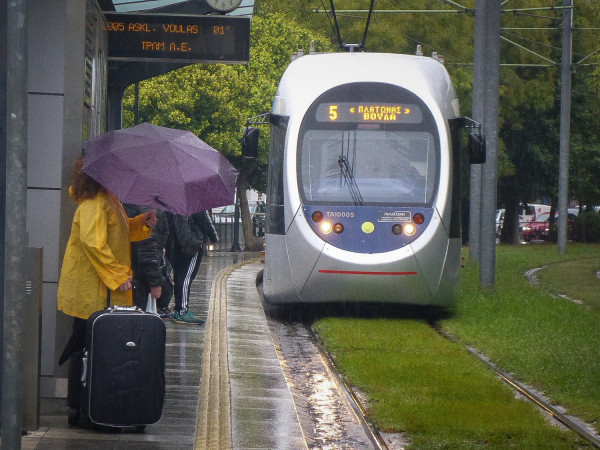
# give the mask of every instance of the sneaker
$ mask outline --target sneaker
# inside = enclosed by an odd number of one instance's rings
[[[200,325],[205,323],[205,321],[199,318],[196,318],[193,313],[189,310],[183,314],[183,315],[176,311],[173,313],[173,317],[174,321],[179,323],[196,324]]]
[[[172,311],[167,307],[163,308],[159,308],[157,312],[161,318],[166,318],[164,319],[172,318],[173,316]]]

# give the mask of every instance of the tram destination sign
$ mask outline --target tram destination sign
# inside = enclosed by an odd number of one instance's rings
[[[409,104],[382,103],[370,102],[338,102],[336,103],[323,103],[318,105],[316,113],[316,119],[320,122],[354,122],[397,123],[421,123],[423,119],[421,111],[417,105]]]
[[[246,17],[185,15],[145,14],[111,13],[107,12],[108,52],[108,60],[122,60],[194,63],[198,62],[211,63],[247,63],[249,59],[250,33],[250,19]]]

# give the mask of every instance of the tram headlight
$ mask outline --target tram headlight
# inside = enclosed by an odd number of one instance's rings
[[[412,223],[406,223],[404,226],[404,233],[409,236],[411,236],[415,234],[416,230],[416,226]]]
[[[332,226],[331,222],[325,221],[324,221],[319,224],[321,232],[325,234],[329,234],[332,230]]]
[[[392,230],[393,234],[398,235],[402,234],[402,225],[398,224],[394,224],[392,228]]]
[[[323,218],[324,217],[322,212],[320,211],[317,211],[313,212],[311,217],[314,222],[316,223],[320,222]]]
[[[337,234],[341,234],[343,232],[344,228],[342,224],[340,223],[335,223],[332,228],[333,232]]]

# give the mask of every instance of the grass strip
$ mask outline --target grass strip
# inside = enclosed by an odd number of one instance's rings
[[[406,431],[412,439],[411,448],[449,447],[454,448],[575,448],[582,443],[576,435],[551,427],[534,406],[524,400],[516,399],[510,389],[504,384],[482,363],[469,354],[464,348],[443,338],[424,322],[405,319],[371,319],[327,318],[319,321],[315,327],[328,348],[335,356],[336,362],[351,384],[356,386],[368,396],[370,402],[369,415],[379,429],[386,431]]]
[[[552,264],[545,267],[538,274],[538,281],[545,288],[559,295],[567,293],[570,298],[582,301],[591,308],[600,309],[600,279],[597,274],[600,269],[600,257],[592,257],[579,260]]]
[[[597,422],[600,417],[600,329],[600,310],[552,296],[543,287],[531,285],[523,275],[528,269],[545,266],[555,266],[563,269],[552,276],[555,283],[554,290],[575,298],[566,288],[570,282],[570,272],[567,268],[600,256],[600,246],[572,244],[565,255],[559,255],[555,245],[524,246],[513,247],[498,246],[497,251],[497,270],[496,283],[493,289],[482,288],[478,281],[478,269],[474,264],[468,263],[462,275],[460,299],[454,316],[442,322],[442,326],[463,342],[476,348],[505,370],[514,373],[517,378],[541,391],[555,403],[566,407],[569,413],[578,416],[591,423]],[[595,294],[597,302],[600,291]]]

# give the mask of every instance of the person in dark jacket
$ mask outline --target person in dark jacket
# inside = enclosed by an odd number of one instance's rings
[[[191,285],[196,276],[202,259],[204,242],[209,240],[213,243],[218,242],[218,235],[208,213],[204,211],[187,217],[176,214],[169,216],[172,244],[167,249],[167,257],[171,263],[173,268],[175,296],[175,309],[173,316],[176,323],[203,324],[204,320],[195,317],[193,313],[188,309]]]
[[[171,267],[165,255],[165,248],[168,240],[169,228],[165,211],[157,210],[157,223],[153,229],[150,238],[131,244],[131,256],[133,275],[133,296],[134,304],[145,311],[149,293],[157,302],[157,309],[162,318],[170,317],[172,311],[168,308],[173,292],[173,286],[170,279],[170,273]],[[144,206],[129,204],[124,204],[127,215],[133,217],[150,209]]]

